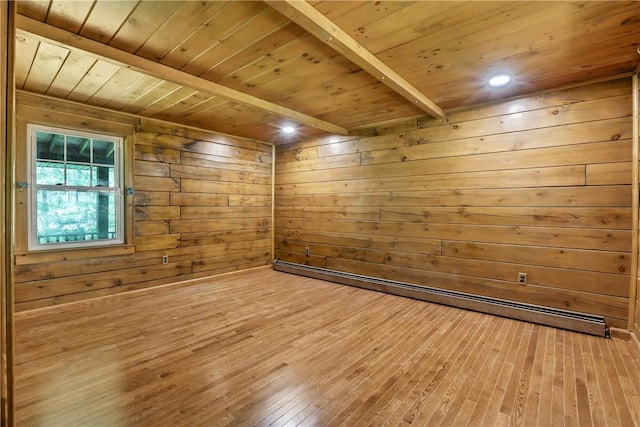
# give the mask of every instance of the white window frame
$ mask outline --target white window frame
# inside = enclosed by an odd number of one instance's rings
[[[28,194],[28,250],[34,251],[100,247],[124,244],[125,235],[124,230],[125,225],[124,198],[124,177],[123,164],[124,138],[107,134],[95,133],[35,124],[27,124],[28,152],[27,172],[29,189]],[[69,186],[65,185],[61,186],[66,190],[73,190],[83,192],[107,192],[115,194],[116,212],[116,232],[115,237],[110,239],[90,240],[38,244],[37,231],[37,190],[55,187],[50,185],[38,185],[36,179],[37,143],[37,131],[62,134],[70,136],[95,139],[114,142],[114,186],[106,190],[100,187]],[[60,191],[60,186],[56,184],[55,189]]]

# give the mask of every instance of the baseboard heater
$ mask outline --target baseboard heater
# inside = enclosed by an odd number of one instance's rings
[[[275,260],[273,266],[274,270],[338,283],[411,298],[500,316],[609,338],[610,331],[603,317],[599,316],[523,303],[455,291],[423,286],[337,271],[323,268]]]

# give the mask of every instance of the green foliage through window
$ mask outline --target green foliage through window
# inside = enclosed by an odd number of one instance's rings
[[[33,150],[32,154],[31,233],[36,236],[32,241],[32,246],[37,249],[58,247],[77,246],[107,242],[118,243],[122,241],[122,230],[121,193],[119,173],[120,165],[121,139],[29,125]]]

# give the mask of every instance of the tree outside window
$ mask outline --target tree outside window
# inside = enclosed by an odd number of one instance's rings
[[[28,130],[31,144],[30,221],[30,250],[65,248],[123,243],[123,221],[121,175],[122,138],[33,125],[29,125]]]

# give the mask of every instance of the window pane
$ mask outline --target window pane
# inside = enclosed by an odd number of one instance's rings
[[[115,187],[115,167],[97,167],[93,166],[93,175],[92,186],[111,187]]]
[[[67,164],[67,180],[66,185],[71,186],[90,186],[91,178],[91,166]]]
[[[57,160],[64,161],[64,135],[56,134],[42,131],[38,131],[36,136],[37,142],[37,158],[47,160]]]
[[[88,138],[71,136],[67,136],[67,162],[76,162],[91,163],[91,148],[90,139]]]
[[[80,241],[112,239],[116,238],[116,194],[112,192],[69,191],[43,190],[38,189],[37,194],[37,240],[39,244]]]
[[[121,225],[123,220],[121,183],[119,173],[122,160],[122,139],[77,131],[52,128],[29,124],[29,140],[32,146],[29,152],[31,166],[29,200],[32,215],[29,216],[29,250],[36,250],[58,248],[91,247],[106,244],[118,244],[124,241]]]
[[[60,163],[38,161],[36,164],[36,183],[42,185],[64,185],[65,178],[64,177],[64,164]]]
[[[108,165],[114,165],[114,159],[115,145],[113,141],[93,140],[93,163],[96,163]]]

